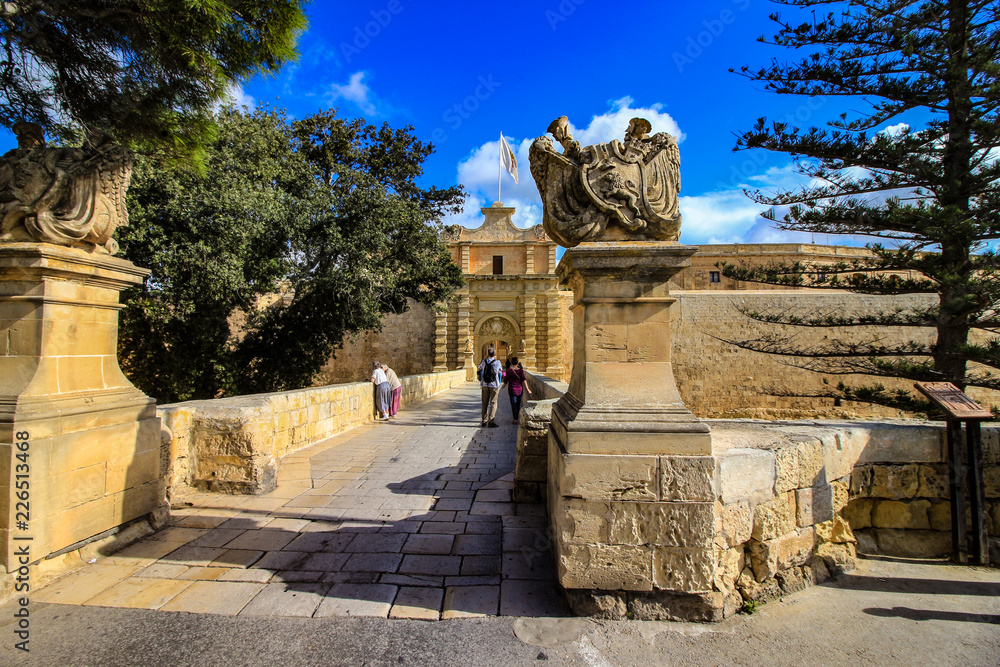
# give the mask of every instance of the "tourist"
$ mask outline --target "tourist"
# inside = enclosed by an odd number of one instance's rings
[[[520,410],[522,405],[522,395],[526,390],[530,397],[530,391],[527,386],[525,375],[523,368],[519,362],[517,357],[511,357],[508,362],[508,368],[504,376],[504,385],[506,385],[510,402],[513,419],[512,423],[517,424]]]
[[[378,420],[389,420],[388,412],[390,405],[390,385],[381,364],[377,361],[373,363],[373,371],[370,380],[375,386],[376,390],[375,403],[379,415]]]
[[[389,407],[389,418],[395,417],[400,407],[401,399],[402,385],[395,372],[385,364],[382,364],[382,368],[385,373],[390,386],[391,395]]]
[[[478,373],[480,380],[482,395],[482,425],[491,428],[499,427],[495,420],[499,389],[503,381],[503,368],[500,361],[496,357],[496,352],[491,346],[487,351],[487,357],[480,363]]]

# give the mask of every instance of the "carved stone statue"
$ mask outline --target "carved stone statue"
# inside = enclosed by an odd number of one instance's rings
[[[543,201],[543,226],[548,235],[564,247],[573,247],[584,241],[676,241],[679,237],[681,218],[678,207],[680,184],[680,160],[676,139],[667,133],[658,133],[650,137],[651,124],[644,118],[632,118],[623,140],[583,147],[570,135],[567,116],[554,120],[547,130],[562,145],[563,153],[556,152],[549,136],[538,137],[529,149],[531,171]]]
[[[12,127],[19,146],[0,157],[0,241],[36,241],[83,248],[114,255],[119,246],[112,236],[116,228],[128,224],[125,197],[131,175],[133,160],[131,152],[103,133],[92,134],[85,148],[51,148],[46,146],[43,128],[37,124],[21,122]]]

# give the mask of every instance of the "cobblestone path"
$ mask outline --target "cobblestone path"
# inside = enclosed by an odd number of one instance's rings
[[[552,574],[543,506],[511,502],[516,434],[506,396],[501,394],[497,429],[480,428],[480,389],[471,383],[401,411],[395,420],[365,425],[284,458],[279,468],[277,490],[260,496],[190,494],[174,500],[171,525],[126,549],[66,575],[32,595],[32,601],[247,616],[373,616],[435,620],[482,615],[549,616],[566,614]]]

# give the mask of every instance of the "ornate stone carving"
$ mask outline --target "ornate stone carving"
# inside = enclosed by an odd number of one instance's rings
[[[128,224],[125,197],[131,175],[133,160],[131,152],[105,134],[92,135],[86,148],[51,148],[46,146],[43,127],[33,123],[16,123],[13,128],[19,146],[0,157],[0,241],[34,241],[79,247],[114,254],[118,247],[112,236],[116,228]]]
[[[440,231],[440,237],[444,242],[457,241],[461,239],[462,227],[458,224],[446,226]]]
[[[680,187],[680,160],[676,139],[667,133],[658,133],[650,137],[651,124],[644,118],[632,118],[623,140],[583,147],[569,133],[567,116],[554,120],[548,130],[563,148],[563,153],[557,153],[549,136],[537,137],[529,151],[531,171],[543,201],[543,226],[549,237],[565,247],[573,247],[584,241],[677,241],[682,218],[677,207]]]
[[[501,340],[512,341],[516,339],[517,335],[513,327],[509,321],[501,317],[492,317],[481,324],[479,329],[480,335]]]

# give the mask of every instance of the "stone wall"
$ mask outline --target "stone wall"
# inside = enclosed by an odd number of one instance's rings
[[[274,488],[278,461],[284,456],[321,440],[371,421],[375,418],[373,388],[370,381],[310,388],[295,391],[188,402],[159,406],[157,411],[165,428],[169,430],[172,469],[167,473],[173,489],[188,486],[207,490],[238,493],[262,493]],[[466,382],[465,371],[459,371],[401,377],[403,405],[411,404]]]
[[[373,361],[379,361],[388,365],[400,377],[432,372],[434,364],[434,312],[430,307],[408,300],[409,310],[401,314],[388,314],[383,318],[381,331],[370,332],[345,339],[342,346],[326,364],[317,376],[314,386],[366,381],[371,376],[371,365]]]
[[[745,604],[770,601],[853,568],[857,553],[910,557],[947,557],[951,550],[951,534],[944,427],[940,422],[901,421],[801,421],[711,420],[715,470],[678,469],[686,457],[619,457],[613,470],[596,460],[591,470],[577,461],[568,480],[567,454],[550,449],[547,467],[541,467],[536,449],[558,388],[537,378],[530,379],[546,399],[526,404],[520,426],[515,490],[528,498],[540,476],[548,479],[548,497],[559,576],[576,613],[613,618],[717,621],[736,612]],[[1000,425],[983,428],[988,533],[992,562],[1000,565]],[[593,559],[613,559],[632,581],[628,591],[574,588],[575,573],[589,573]],[[698,542],[715,553],[708,566],[693,567],[697,559],[664,559],[672,544]],[[681,488],[689,498],[697,487],[706,489],[704,506],[663,502]],[[560,495],[560,489],[573,489],[573,497]]]

